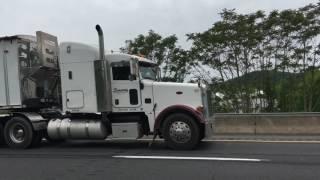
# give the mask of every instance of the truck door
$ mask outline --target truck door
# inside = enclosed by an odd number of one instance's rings
[[[138,78],[137,73],[135,69],[133,69],[137,67],[137,63],[131,60],[126,60],[128,61],[113,62],[111,63],[112,73],[112,90],[113,102],[113,106],[117,108],[133,108],[141,106],[141,99],[140,84]]]

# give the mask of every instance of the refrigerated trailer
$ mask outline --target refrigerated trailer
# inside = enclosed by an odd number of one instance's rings
[[[169,147],[175,149],[194,149],[203,138],[212,134],[212,122],[210,118],[213,110],[209,106],[211,96],[204,84],[161,82],[160,70],[156,63],[151,60],[138,56],[126,54],[105,54],[103,33],[101,28],[98,24],[96,28],[99,39],[99,48],[80,43],[70,42],[64,42],[59,45],[57,37],[40,31],[36,32],[36,36],[20,35],[0,38],[0,143],[6,144],[12,148],[27,148],[37,146],[43,138],[53,142],[71,139],[103,140],[107,138],[114,139],[124,138],[129,139],[136,139],[149,135],[153,135],[153,139],[157,137],[163,138]]]

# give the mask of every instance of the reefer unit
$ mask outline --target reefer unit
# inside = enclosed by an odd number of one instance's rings
[[[50,104],[55,103],[59,104],[60,99],[59,96],[59,72],[57,54],[58,56],[58,47],[57,38],[48,34],[41,32],[37,32],[37,36],[29,36],[21,35],[6,37],[0,37],[0,109],[25,108],[35,108],[44,107]]]

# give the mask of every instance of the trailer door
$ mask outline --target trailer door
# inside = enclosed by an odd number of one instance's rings
[[[9,106],[17,106],[21,105],[20,83],[19,74],[18,52],[18,45],[17,40],[13,40],[9,41],[2,41],[1,51],[0,74],[0,86],[2,86],[0,89],[0,105]]]

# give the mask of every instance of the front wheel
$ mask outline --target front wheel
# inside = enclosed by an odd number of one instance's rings
[[[183,150],[188,150],[193,149],[199,144],[200,138],[200,130],[199,125],[195,122],[194,118],[193,118],[188,115],[180,113],[176,113],[178,114],[173,114],[166,118],[164,122],[162,131],[163,133],[164,138],[169,148]]]

